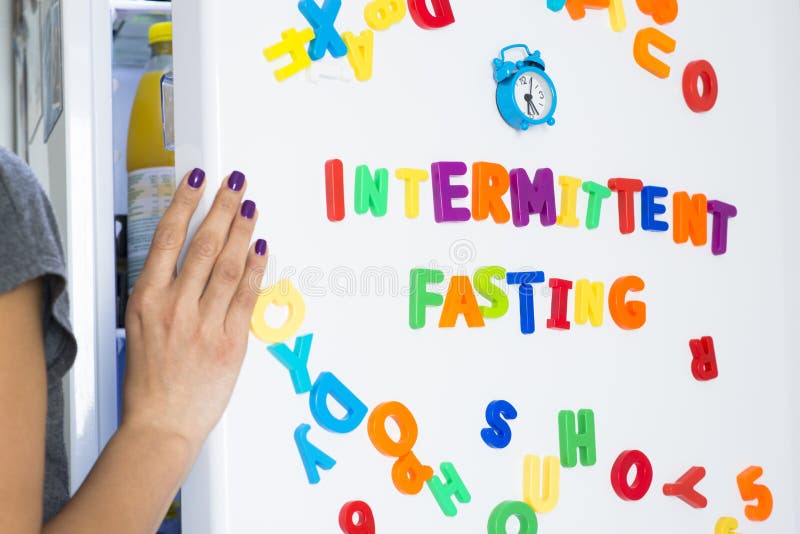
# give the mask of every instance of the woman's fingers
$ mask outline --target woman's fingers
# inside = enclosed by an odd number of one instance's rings
[[[257,218],[256,204],[250,200],[246,200],[241,207],[231,226],[227,241],[214,266],[210,279],[201,299],[201,307],[207,316],[224,320],[235,292],[243,276],[250,243]]]
[[[156,228],[148,256],[137,281],[137,285],[151,285],[158,288],[163,288],[169,285],[174,278],[177,261],[185,240],[189,222],[197,206],[202,194],[205,177],[204,171],[196,167],[184,176],[177,188],[170,205]]]
[[[221,185],[210,211],[200,226],[191,242],[183,265],[178,277],[178,286],[181,293],[194,299],[199,299],[207,284],[213,268],[227,241],[232,222],[239,211],[242,197],[246,186],[245,177],[241,172],[234,171]]]
[[[242,276],[229,307],[225,321],[225,330],[231,337],[246,337],[249,329],[250,321],[259,293],[268,257],[267,242],[260,238],[249,251],[243,276]]]

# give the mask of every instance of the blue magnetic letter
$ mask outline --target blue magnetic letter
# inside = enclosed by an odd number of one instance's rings
[[[308,441],[307,435],[311,427],[307,424],[300,424],[295,431],[294,438],[300,455],[310,484],[317,484],[320,480],[317,466],[325,470],[329,470],[334,467],[336,461]]]
[[[321,427],[331,432],[342,434],[346,434],[356,429],[366,416],[368,409],[366,405],[362,402],[345,386],[338,379],[335,375],[329,372],[325,372],[320,374],[314,384],[309,399],[310,409],[314,418]],[[334,416],[329,409],[327,400],[329,396],[345,409],[346,415],[341,419]]]
[[[535,323],[533,303],[534,299],[533,283],[543,283],[545,280],[545,273],[540,270],[535,272],[507,272],[507,283],[510,285],[519,285],[520,313],[520,325],[522,334],[531,334],[535,332]]]
[[[565,5],[567,0],[547,0],[547,8],[554,12],[558,12],[562,10]]]
[[[498,400],[490,402],[486,409],[486,419],[491,428],[481,429],[481,436],[483,440],[489,447],[501,449],[507,447],[511,441],[512,433],[510,427],[505,419],[512,420],[517,417],[517,412],[513,406],[508,402],[504,400]]]
[[[344,57],[349,51],[346,44],[334,26],[335,21],[341,7],[341,0],[325,0],[321,9],[313,0],[300,0],[298,7],[313,29],[315,37],[309,44],[308,56],[315,61],[321,59],[328,50],[334,58]]]
[[[666,232],[669,228],[669,224],[664,221],[657,221],[654,216],[666,213],[666,207],[662,204],[655,203],[655,198],[663,198],[668,196],[668,191],[666,188],[653,186],[645,186],[641,192],[642,228],[647,231]]]
[[[294,352],[288,346],[282,343],[268,347],[269,352],[288,370],[296,393],[301,394],[306,393],[311,390],[311,383],[307,367],[307,364],[311,346],[313,334],[308,335],[296,338]]]

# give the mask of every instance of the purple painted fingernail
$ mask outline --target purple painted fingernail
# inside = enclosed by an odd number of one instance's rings
[[[241,207],[241,215],[247,219],[251,219],[254,217],[256,209],[256,204],[250,200],[246,200]]]
[[[267,244],[266,240],[262,239],[258,239],[255,245],[255,251],[258,256],[265,256],[267,249]]]
[[[245,175],[238,171],[233,171],[230,175],[228,182],[228,186],[231,191],[237,192],[241,190],[244,184],[245,180]]]
[[[187,182],[190,187],[194,189],[197,189],[201,187],[205,178],[205,172],[199,168],[194,168],[191,172],[188,178]]]

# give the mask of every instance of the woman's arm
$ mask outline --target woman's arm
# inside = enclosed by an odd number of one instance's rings
[[[191,244],[180,274],[176,274],[177,259],[185,241],[189,221],[202,194],[204,174],[196,170],[181,181],[172,203],[156,231],[151,251],[129,302],[126,324],[128,349],[122,423],[76,495],[59,514],[44,526],[43,533],[155,533],[172,499],[190,469],[205,438],[224,411],[237,378],[246,349],[249,322],[266,260],[266,242],[249,246],[257,215],[254,203],[243,202],[244,176],[237,172],[222,184],[210,211]],[[38,283],[32,283],[0,297],[0,339],[13,341],[0,351],[0,532],[40,533],[46,409],[46,381],[41,326],[41,300]]]
[[[37,279],[26,283],[7,293],[0,294],[0,391],[0,532],[32,533],[40,530],[42,518],[42,498],[44,477],[45,435],[47,404],[47,384],[43,337],[41,324],[42,310],[41,281]]]

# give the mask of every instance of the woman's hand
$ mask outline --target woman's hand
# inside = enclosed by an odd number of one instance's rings
[[[147,260],[128,303],[126,322],[128,355],[125,380],[122,426],[131,429],[151,430],[184,438],[196,453],[221,416],[230,398],[246,351],[250,317],[256,301],[267,257],[266,243],[263,239],[249,246],[258,214],[254,202],[242,200],[246,186],[244,174],[235,171],[223,181],[210,211],[191,242],[180,272],[175,269],[186,238],[188,225],[204,189],[204,172],[196,169],[184,177],[169,208],[157,228]]]

